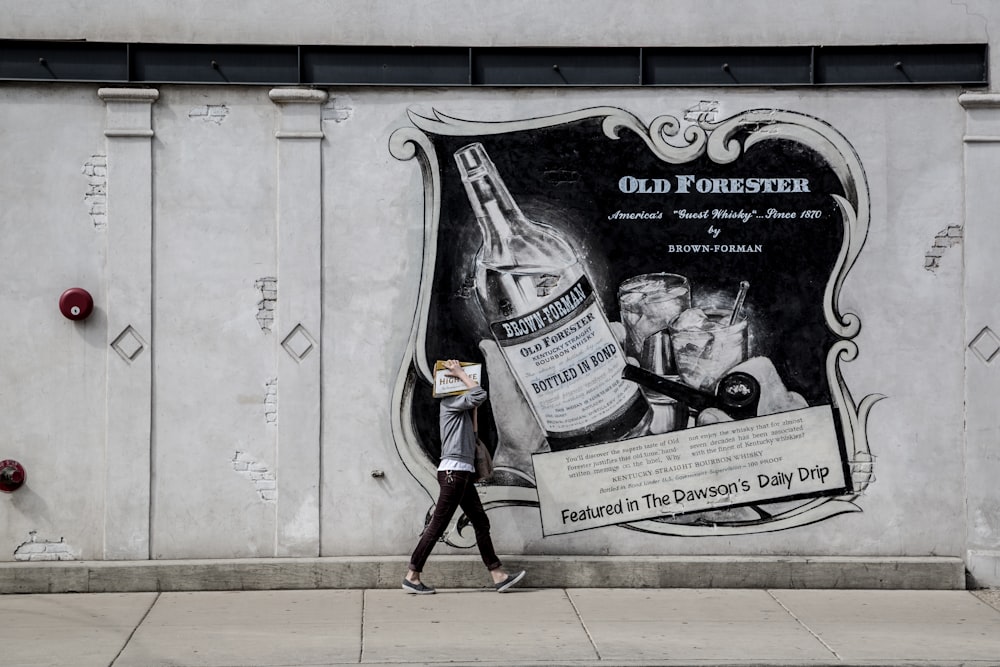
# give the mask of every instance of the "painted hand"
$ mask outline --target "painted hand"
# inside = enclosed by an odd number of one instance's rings
[[[741,371],[752,375],[760,385],[761,392],[756,415],[761,416],[808,407],[807,401],[799,394],[788,390],[770,359],[765,357],[754,357],[732,368],[730,372]],[[695,422],[699,426],[733,420],[723,411],[716,408],[710,408],[699,413]]]
[[[501,472],[506,470],[534,484],[533,467],[531,461],[531,454],[550,450],[544,434],[508,367],[499,347],[495,341],[487,339],[480,342],[479,348],[484,357],[490,380],[490,402],[498,433],[498,443],[494,456],[494,467]],[[495,475],[499,480],[501,475]]]

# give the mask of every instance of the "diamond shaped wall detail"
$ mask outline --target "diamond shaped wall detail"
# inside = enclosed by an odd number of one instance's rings
[[[969,345],[969,349],[984,363],[989,364],[995,359],[1000,351],[1000,338],[988,327],[984,327],[975,337]]]
[[[301,362],[312,350],[315,346],[316,342],[308,332],[301,324],[297,324],[281,343],[285,350],[297,361]]]
[[[129,364],[136,359],[146,347],[146,343],[130,324],[109,344],[121,358]]]

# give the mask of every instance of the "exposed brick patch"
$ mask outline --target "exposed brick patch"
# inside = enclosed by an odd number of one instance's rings
[[[14,561],[61,561],[76,560],[77,556],[61,536],[58,541],[37,539],[37,531],[30,531],[28,540],[17,547],[14,552]]]
[[[949,225],[948,227],[937,234],[931,248],[925,256],[925,263],[924,268],[929,271],[934,272],[940,267],[940,262],[946,250],[961,243],[963,239],[963,228],[959,225]]]
[[[321,118],[325,121],[332,121],[336,123],[341,123],[350,120],[354,114],[353,102],[350,97],[344,96],[331,97],[321,110]]]
[[[273,277],[264,277],[255,281],[255,287],[260,291],[261,299],[258,303],[258,311],[256,317],[261,329],[266,332],[270,332],[273,323],[277,297],[277,278]]]
[[[684,120],[691,122],[716,122],[719,111],[719,101],[704,101],[704,100],[685,110]]]
[[[231,462],[235,471],[253,483],[257,492],[264,502],[276,502],[277,494],[275,473],[268,469],[266,465],[261,463],[245,452],[237,450]]]
[[[81,171],[87,178],[87,189],[84,195],[84,200],[95,229],[104,230],[107,226],[107,155],[94,154],[84,164]]]
[[[862,453],[860,452],[856,454],[856,458],[850,461],[850,467],[854,492],[858,495],[864,495],[868,487],[876,481],[874,472],[875,464],[875,456],[869,453]]]
[[[188,115],[191,120],[199,120],[205,122],[212,122],[216,124],[221,124],[228,117],[229,109],[224,103],[217,105],[207,105],[196,107],[190,110]]]
[[[277,378],[270,378],[266,384],[266,389],[264,403],[264,412],[267,424],[276,424],[278,415],[277,396]]]

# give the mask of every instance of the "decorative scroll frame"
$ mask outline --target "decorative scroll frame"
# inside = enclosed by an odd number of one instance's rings
[[[408,418],[418,377],[431,383],[432,373],[425,346],[432,280],[426,273],[435,267],[439,213],[441,206],[441,180],[435,148],[427,133],[448,136],[480,136],[553,127],[586,119],[603,119],[603,133],[614,141],[626,130],[640,137],[655,156],[670,164],[683,164],[705,155],[718,165],[736,161],[746,149],[765,140],[784,139],[802,144],[824,158],[843,186],[845,196],[832,195],[842,215],[844,239],[824,294],[823,307],[826,326],[840,339],[833,344],[826,358],[827,380],[843,433],[853,484],[850,494],[780,504],[781,509],[773,514],[763,512],[753,520],[674,523],[664,519],[650,519],[621,524],[625,528],[671,536],[724,536],[769,532],[807,525],[844,513],[862,511],[855,501],[874,480],[874,460],[867,438],[867,423],[872,406],[885,396],[872,393],[856,403],[841,373],[840,363],[853,361],[859,353],[854,339],[862,328],[858,315],[839,311],[841,288],[865,244],[870,220],[870,203],[866,176],[858,155],[846,138],[824,121],[802,113],[775,109],[751,109],[714,123],[703,119],[684,125],[675,116],[660,115],[647,126],[636,116],[617,107],[594,107],[556,115],[501,122],[463,120],[432,110],[430,117],[408,111],[413,126],[399,129],[390,136],[389,152],[399,160],[418,159],[424,185],[424,227],[421,283],[410,335],[393,393],[393,436],[402,462],[432,498],[437,491],[436,466],[423,452],[413,423]],[[477,487],[486,510],[504,506],[539,506],[538,495],[534,487],[484,485]],[[476,541],[463,516],[454,518],[444,540],[455,547],[471,547]]]

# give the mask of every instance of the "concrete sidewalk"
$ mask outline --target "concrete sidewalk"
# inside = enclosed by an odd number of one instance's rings
[[[138,593],[42,594],[0,596],[0,666],[19,667],[294,666],[376,664],[586,665],[1000,665],[1000,591],[673,589],[533,589],[524,587],[502,595],[487,589],[439,590],[437,595],[411,596],[400,590],[300,590]]]

